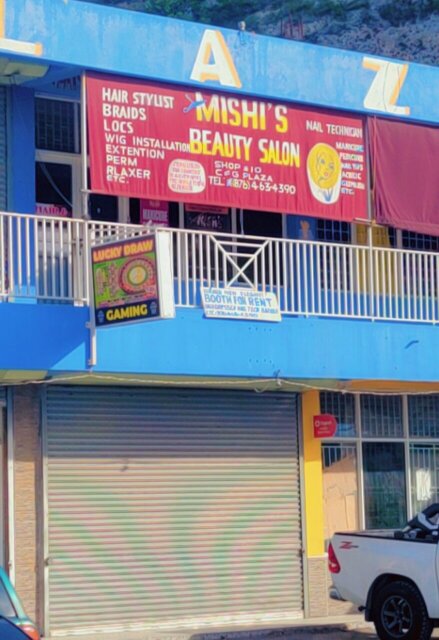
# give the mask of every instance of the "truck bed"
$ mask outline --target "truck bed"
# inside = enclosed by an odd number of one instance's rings
[[[339,573],[332,573],[333,584],[341,598],[351,602],[361,608],[366,607],[368,594],[375,581],[386,575],[399,576],[414,582],[422,593],[431,618],[439,618],[439,609],[438,586],[436,570],[436,558],[438,545],[437,541],[426,539],[395,539],[393,530],[387,531],[376,530],[372,531],[337,533],[333,536],[331,544],[340,567]]]
[[[346,532],[337,532],[333,535],[342,536],[348,536],[357,537],[372,538],[387,539],[398,542],[399,541],[434,544],[437,544],[437,542],[432,540],[419,538],[407,538],[401,539],[394,536],[395,530],[364,530],[366,531]]]

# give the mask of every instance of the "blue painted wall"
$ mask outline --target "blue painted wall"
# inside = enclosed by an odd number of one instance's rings
[[[26,44],[39,45],[34,54],[39,62],[74,65],[85,68],[178,83],[200,85],[190,79],[197,52],[205,29],[203,25],[68,0],[6,0],[6,38],[25,43],[21,50],[26,51]],[[377,73],[363,66],[364,54],[321,47],[299,42],[221,29],[242,83],[241,92],[258,96],[371,113],[363,101]],[[439,123],[439,68],[412,63],[405,68],[408,72],[398,99],[398,105],[409,107],[410,112],[401,116],[409,119]],[[10,52],[7,41],[0,41],[0,49]],[[400,67],[398,77],[405,74]]]
[[[98,330],[98,363],[94,370],[99,373],[272,378],[278,376],[286,378],[373,379],[415,381],[437,381],[439,377],[439,360],[431,355],[439,351],[439,333],[436,326],[380,322],[284,317],[281,323],[258,323],[242,321],[204,319],[202,309],[179,309],[175,319],[149,322]],[[22,305],[9,303],[0,305],[0,370],[46,370],[53,373],[87,371],[89,336],[86,326],[89,309],[59,305]]]
[[[36,199],[35,192],[35,118],[34,91],[23,87],[10,87],[10,104],[8,120],[8,210],[20,213],[34,213]]]

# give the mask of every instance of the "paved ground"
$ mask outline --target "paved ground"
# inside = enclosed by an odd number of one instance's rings
[[[286,631],[282,638],[286,640],[290,638],[296,640],[376,640],[377,637],[372,626],[369,626],[360,628],[338,627],[323,627],[297,630],[290,633]],[[273,638],[269,640],[275,640]]]
[[[339,624],[328,626],[316,626],[308,624],[303,627],[294,627],[249,631],[229,631],[209,633],[183,632],[179,631],[159,632],[138,631],[129,633],[125,632],[106,634],[97,634],[64,638],[63,640],[164,640],[378,640],[371,625],[367,625],[363,623],[347,624]]]
[[[344,625],[322,626],[317,627],[311,626],[296,628],[279,629],[263,631],[247,634],[243,632],[237,634],[233,633],[221,634],[212,634],[199,636],[193,635],[191,640],[377,640],[373,625],[364,623],[363,625]],[[433,638],[439,638],[439,629],[434,632]]]
[[[70,636],[63,638],[63,640],[377,640],[377,636],[373,633],[373,625],[355,624],[339,624],[328,626],[315,626],[308,623],[305,627],[276,628],[272,629],[248,631],[216,631],[212,633],[200,633],[188,631],[164,631],[160,632],[148,631],[105,633]]]
[[[215,634],[211,634],[200,636],[192,636],[191,640],[376,640],[377,636],[372,625],[365,625],[364,622],[361,626],[357,625],[348,625],[340,624],[329,626],[314,626],[308,625],[304,627],[277,629],[254,632],[247,634],[244,632],[239,633]]]

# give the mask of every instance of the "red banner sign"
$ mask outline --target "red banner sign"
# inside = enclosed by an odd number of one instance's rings
[[[439,235],[439,218],[438,214],[439,188],[437,161],[439,154],[439,128],[435,126],[408,124],[403,122],[373,118],[370,122],[371,163],[374,169],[374,191],[376,216],[379,223],[424,234]]]
[[[290,105],[204,91],[198,91],[105,76],[89,76],[87,80],[87,93],[92,191],[109,194],[243,208],[286,213],[290,212],[343,220],[366,217],[366,173],[363,122],[361,118],[296,108]]]
[[[329,438],[334,436],[336,432],[337,426],[336,418],[332,415],[328,414],[323,414],[314,416],[313,420],[314,432],[314,438]]]

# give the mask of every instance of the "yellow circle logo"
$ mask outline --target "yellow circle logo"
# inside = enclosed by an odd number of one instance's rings
[[[147,278],[147,274],[145,270],[142,266],[135,266],[128,272],[128,279],[132,285],[137,286],[141,285]]]
[[[341,178],[341,163],[339,155],[336,149],[325,143],[318,143],[311,148],[307,158],[307,170],[308,178],[313,195],[320,201],[329,204],[336,201],[339,197]]]

